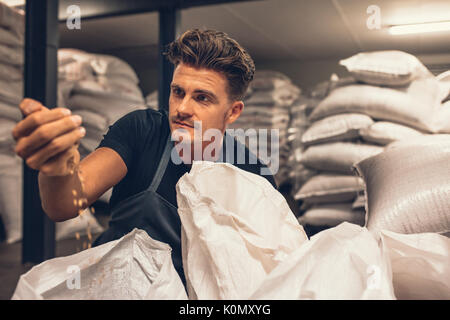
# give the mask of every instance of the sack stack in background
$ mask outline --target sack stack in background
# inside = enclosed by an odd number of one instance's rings
[[[80,141],[82,157],[95,150],[110,125],[129,112],[139,109],[146,109],[145,100],[138,84],[138,79],[134,70],[124,61],[116,57],[98,54],[93,54],[73,49],[59,49],[58,54],[59,76],[59,94],[58,105],[66,107],[72,110],[74,114],[79,114],[83,119],[83,125],[86,129],[86,136]]]
[[[156,90],[152,92],[145,97],[145,100],[147,108],[155,110],[159,110],[158,95],[158,90]]]
[[[414,140],[424,135],[450,131],[450,113],[444,113],[445,107],[442,103],[449,93],[448,88],[443,85],[415,57],[401,51],[381,51],[369,53],[361,53],[341,61],[354,79],[334,87],[326,93],[324,98],[310,114],[309,119],[311,126],[303,135],[301,141],[304,148],[301,155],[301,163],[307,168],[319,171],[318,175],[311,177],[293,197],[297,200],[302,200],[304,213],[299,219],[301,224],[322,228],[331,227],[346,221],[364,225],[365,202],[356,196],[364,191],[364,183],[361,177],[357,176],[353,168],[354,164],[383,152],[385,146],[392,142],[402,140]]]
[[[15,10],[0,2],[0,218],[2,220],[7,242],[11,243],[21,239],[22,229],[22,218],[21,214],[22,206],[22,200],[20,196],[22,192],[22,161],[14,152],[15,142],[12,136],[12,131],[15,126],[22,118],[18,105],[22,99],[23,95],[24,29],[24,15],[23,11]]]
[[[256,72],[244,99],[245,107],[240,117],[228,127],[231,129],[243,129],[248,137],[254,137],[258,138],[258,150],[264,150],[263,154],[267,154],[269,160],[273,151],[279,153],[279,162],[278,171],[274,176],[278,186],[282,186],[288,179],[289,174],[288,161],[290,154],[290,149],[288,141],[288,130],[290,119],[290,109],[299,97],[301,92],[300,88],[294,85],[288,77],[281,73],[267,70]],[[252,150],[251,145],[246,141],[240,141],[246,144],[252,152],[264,161],[260,154],[257,150]],[[259,129],[267,129],[267,139],[260,138]],[[276,135],[272,137],[270,129],[276,129]]]

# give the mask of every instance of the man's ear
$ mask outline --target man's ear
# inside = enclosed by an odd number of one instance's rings
[[[241,114],[244,108],[244,104],[243,101],[235,101],[232,106],[228,111],[227,124],[230,124],[234,122]]]

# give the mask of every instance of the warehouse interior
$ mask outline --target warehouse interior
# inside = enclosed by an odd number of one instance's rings
[[[372,163],[361,163],[357,170],[334,163],[330,158],[348,145],[350,149],[362,144],[368,148],[349,151],[360,161],[374,157],[388,149],[388,145],[404,141],[417,144],[423,149],[405,149],[401,163],[409,161],[408,155],[416,155],[418,150],[429,150],[436,158],[449,156],[450,112],[450,29],[434,32],[420,32],[398,35],[392,33],[391,27],[414,24],[423,25],[434,22],[450,24],[450,2],[445,0],[380,0],[376,2],[365,0],[256,0],[252,1],[212,1],[213,3],[179,9],[178,35],[192,28],[216,29],[225,32],[247,50],[256,64],[255,86],[250,85],[243,114],[232,128],[267,128],[280,130],[280,167],[275,178],[280,191],[295,217],[310,237],[346,222],[362,226],[368,223],[367,211],[377,212],[375,201],[384,203],[378,207],[397,217],[403,204],[413,217],[415,211],[400,201],[411,202],[415,198],[434,205],[418,207],[422,210],[436,208],[436,213],[428,211],[425,218],[417,218],[419,227],[401,231],[401,226],[390,230],[406,234],[430,233],[447,239],[450,231],[450,161],[422,162],[442,170],[434,182],[425,181],[422,187],[431,185],[437,196],[429,200],[414,174],[402,176],[402,166],[380,167],[379,175],[389,168],[393,177],[414,182],[415,188],[405,181],[405,199],[385,197],[369,188],[380,180],[367,179]],[[83,158],[95,150],[109,126],[126,113],[145,108],[158,109],[158,89],[160,85],[160,13],[156,11],[83,19],[83,14],[91,9],[83,6],[83,1],[70,1],[81,9],[80,28],[70,28],[71,20],[59,19],[58,78],[57,106],[67,107],[93,122],[86,124],[88,135],[80,143],[80,153]],[[412,96],[410,100],[439,105],[439,121],[426,122],[422,117],[428,111],[399,112],[390,118],[388,109],[363,113],[359,107],[350,107],[359,94],[349,89],[356,83],[350,59],[361,53],[394,52],[391,61],[381,67],[401,72],[403,65],[413,65],[419,76],[403,84],[407,89],[398,91]],[[24,261],[22,243],[22,161],[16,175],[11,172],[11,150],[3,151],[12,138],[2,131],[0,139],[0,216],[2,220],[0,251],[0,300],[11,299],[21,276],[46,259],[38,262]],[[54,257],[65,257],[90,249],[93,241],[108,226],[110,189],[78,218],[57,224],[54,238]],[[324,101],[347,87],[349,113],[358,115],[344,122],[353,127],[330,138],[326,136],[334,122],[325,123],[328,129],[306,132],[325,117],[342,116],[345,112],[326,113]],[[117,79],[105,77],[83,78],[84,69],[75,67],[81,61],[101,61],[106,56],[115,58],[106,62],[118,66]],[[384,83],[363,82],[365,74],[356,81],[365,85],[362,94],[377,95],[397,87]],[[3,83],[10,82],[12,92],[17,84],[23,97],[23,77],[17,77],[12,83],[7,77],[12,74],[7,62],[0,58],[0,76]],[[95,110],[99,104],[85,107],[89,90],[100,92],[110,111]],[[403,126],[391,137],[378,137],[391,127],[381,127],[377,133],[368,132],[370,127],[382,122]],[[18,36],[16,46],[8,39],[2,42],[3,32],[0,36],[0,45],[24,52],[25,34]],[[450,299],[450,287],[447,279],[443,278],[444,288],[429,295],[435,299]],[[0,6],[9,6],[18,12],[26,9],[24,1],[0,0]],[[11,98],[1,90],[0,95],[0,108],[13,105],[17,95]],[[9,131],[20,119],[13,120],[20,112],[16,104],[17,112],[12,116],[0,115],[9,121],[1,125]],[[444,239],[435,239],[443,248],[442,259],[448,263],[450,246]],[[381,55],[365,61],[368,68],[387,58]],[[23,60],[10,63],[15,70],[23,71]],[[419,175],[421,161],[408,167]],[[335,143],[334,149],[318,150],[325,143]],[[399,197],[390,181],[383,186]],[[60,1],[60,15],[70,2]],[[276,89],[286,90],[287,97],[277,96]],[[268,84],[270,88],[259,97],[258,93]],[[391,226],[405,224],[387,219]],[[325,188],[334,188],[340,191],[326,193]],[[309,190],[301,189],[314,179]],[[322,185],[319,178],[332,178]],[[449,276],[448,265],[441,277]],[[392,152],[406,146],[394,145]],[[431,148],[440,145],[441,154]],[[421,298],[420,294],[408,296],[404,298]],[[124,108],[111,108],[122,103]],[[417,198],[412,192],[422,192]]]

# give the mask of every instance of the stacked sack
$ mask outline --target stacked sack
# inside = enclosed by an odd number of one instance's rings
[[[344,85],[335,86],[313,111],[309,117],[311,125],[301,138],[304,149],[300,162],[307,168],[318,170],[318,174],[308,180],[295,196],[295,199],[303,201],[304,214],[299,218],[299,223],[321,229],[332,227],[346,221],[361,225],[365,224],[365,213],[366,199],[361,195],[365,187],[363,180],[354,173],[354,164],[383,152],[384,146],[394,141],[416,139],[425,134],[444,132],[449,131],[450,114],[445,112],[442,102],[448,94],[448,88],[443,85],[412,55],[398,51],[378,51],[380,52],[361,53],[339,62],[347,68],[354,80],[346,81]]]
[[[22,218],[20,214],[22,206],[21,199],[18,195],[22,192],[22,161],[14,152],[15,143],[12,137],[12,131],[15,125],[20,121],[22,117],[18,106],[23,96],[23,74],[24,52],[24,13],[9,7],[0,2],[0,215],[6,236],[6,241],[9,243],[15,242],[21,238]]]
[[[289,173],[288,160],[290,153],[290,149],[288,141],[288,130],[290,118],[290,109],[294,103],[300,96],[301,90],[291,82],[289,78],[283,74],[275,71],[256,71],[253,81],[250,84],[249,89],[244,98],[245,108],[241,115],[234,123],[229,126],[230,129],[244,129],[248,138],[258,138],[258,151],[263,150],[263,152],[257,152],[246,142],[252,152],[258,155],[263,162],[267,159],[271,159],[271,154],[279,153],[279,161],[278,166],[273,165],[273,169],[278,170],[275,174],[275,179],[278,186],[280,186],[287,182]],[[260,138],[260,134],[259,129],[267,129],[267,139]],[[277,129],[272,137],[272,129]]]
[[[156,90],[152,92],[145,97],[145,100],[147,108],[155,110],[159,110],[158,104],[159,106],[158,97],[158,91]]]
[[[83,125],[86,129],[86,135],[81,141],[81,146],[80,150],[82,157],[95,150],[109,126],[126,114],[138,109],[146,109],[145,100],[138,85],[139,81],[135,72],[127,63],[116,57],[98,54],[91,54],[83,51],[72,49],[59,49],[58,54],[59,82],[58,81],[59,90],[58,105],[66,107],[83,118]]]

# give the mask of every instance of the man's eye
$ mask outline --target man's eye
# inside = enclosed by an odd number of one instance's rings
[[[207,96],[203,95],[199,95],[197,98],[199,101],[204,102],[209,102],[209,98]]]
[[[174,94],[178,96],[182,95],[182,90],[178,88],[174,88],[173,91]]]

